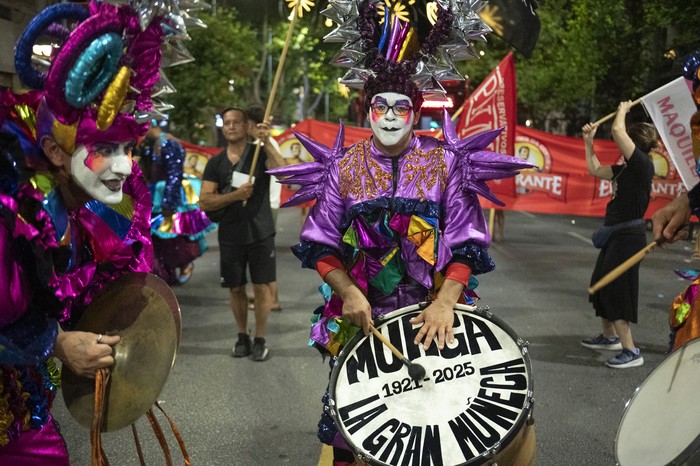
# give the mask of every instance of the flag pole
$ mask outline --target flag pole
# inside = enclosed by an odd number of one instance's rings
[[[280,58],[271,90],[268,100],[263,121],[267,122],[270,117],[272,107],[279,83],[281,75],[283,70],[286,57],[291,41],[296,22],[298,17],[296,9],[292,10],[292,18],[289,25],[285,42]],[[256,167],[262,143],[256,145],[254,154],[249,175],[249,182],[252,182]]]
[[[592,126],[596,127],[605,122],[611,119],[617,114],[617,109],[616,111],[609,114],[593,123]],[[639,104],[642,100],[642,98],[639,98],[631,103],[631,107],[632,106]]]

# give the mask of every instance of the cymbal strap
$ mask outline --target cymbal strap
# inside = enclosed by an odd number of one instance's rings
[[[152,409],[149,409],[146,414],[148,419],[159,442],[164,454],[167,466],[173,466],[172,459],[167,442],[163,433],[162,429],[155,416]]]
[[[145,466],[145,461],[140,443],[138,433],[137,434],[136,422],[131,425],[137,452],[141,466]]]
[[[191,462],[185,445],[184,440],[181,435],[175,424],[156,400],[155,405],[161,412],[165,417],[169,423],[171,427],[173,433],[177,440],[182,454],[184,459],[185,466],[190,466]]]
[[[105,453],[102,447],[101,438],[101,434],[104,412],[106,394],[111,372],[108,368],[101,368],[95,372],[95,385],[94,412],[91,430],[92,460],[92,466],[109,466]]]

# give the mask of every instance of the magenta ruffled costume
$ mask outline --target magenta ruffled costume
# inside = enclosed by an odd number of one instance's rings
[[[143,28],[134,9],[94,2],[89,5],[57,4],[44,10],[31,21],[16,46],[15,65],[21,81],[35,90],[17,96],[9,91],[0,93],[0,464],[69,466],[67,450],[51,414],[51,407],[61,377],[51,356],[60,324],[70,328],[101,289],[115,278],[130,272],[148,272],[152,270],[153,254],[150,235],[151,200],[149,192],[138,166],[134,165],[123,186],[123,201],[109,206],[94,200],[69,211],[40,145],[43,136],[50,135],[69,155],[76,145],[97,141],[128,141],[140,137],[148,128],[129,115],[118,113],[107,126],[97,127],[99,102],[89,101],[77,106],[67,101],[70,90],[77,91],[83,99],[92,92],[99,97],[116,74],[106,70],[106,59],[97,67],[86,66],[92,73],[81,87],[76,80],[86,77],[84,73],[70,73],[99,54],[102,41],[111,39],[114,65],[122,61],[137,69],[128,85],[137,92],[133,100],[133,109],[143,113],[152,110],[151,91],[159,77],[160,49],[164,32],[158,18]],[[42,33],[53,37],[64,46],[53,57],[48,72],[39,72],[33,68],[31,59],[33,43]],[[80,23],[71,31],[59,24],[64,18]],[[95,73],[103,72],[102,79],[93,79]]]
[[[124,187],[124,201],[117,206],[107,206],[94,200],[74,211],[68,211],[51,184],[39,183],[48,190],[43,192],[33,187],[42,177],[42,173],[19,185],[16,196],[0,195],[0,296],[0,379],[0,459],[3,464],[36,464],[27,459],[41,456],[43,465],[69,465],[67,453],[50,415],[50,409],[60,379],[54,363],[50,357],[58,329],[57,322],[69,323],[78,319],[82,311],[108,282],[128,272],[146,272],[151,270],[153,258],[149,229],[151,205],[149,193],[138,168],[135,164],[133,170]],[[64,271],[50,258],[71,257]],[[26,216],[26,212],[33,212],[33,217]]]
[[[517,170],[532,167],[520,159],[484,150],[498,136],[500,130],[485,132],[460,141],[449,116],[445,111],[444,142],[430,137],[413,137],[406,149],[395,158],[378,151],[369,138],[347,148],[343,147],[344,136],[342,123],[333,148],[329,148],[300,134],[295,135],[314,158],[313,162],[270,170],[282,183],[300,185],[301,189],[284,205],[290,206],[316,199],[315,203],[301,231],[301,243],[292,248],[304,267],[315,268],[317,261],[327,255],[340,259],[350,276],[367,295],[374,317],[429,299],[442,283],[442,274],[453,260],[467,264],[474,275],[491,271],[495,266],[487,251],[491,240],[477,194],[502,206],[489,189],[485,181],[515,176]],[[320,288],[326,302],[314,315],[310,344],[334,357],[358,329],[342,320],[342,301],[324,284]],[[319,436],[324,443],[347,448],[326,410],[319,425]],[[469,289],[477,285],[472,277]]]

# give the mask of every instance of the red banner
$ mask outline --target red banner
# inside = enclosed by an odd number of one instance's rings
[[[472,92],[460,110],[460,115],[456,125],[456,130],[459,137],[462,139],[475,134],[504,127],[503,131],[486,149],[503,154],[514,155],[515,131],[517,121],[516,114],[516,79],[513,53],[509,52],[499,64],[485,79],[474,92]],[[515,184],[513,179],[491,181],[488,185],[497,196],[506,195],[515,196]]]
[[[223,150],[221,148],[217,148],[202,146],[190,143],[181,139],[177,139],[182,146],[186,153],[183,171],[185,173],[201,178],[205,167],[209,159]]]
[[[585,160],[585,150],[583,140],[579,138],[555,135],[521,126],[515,126],[515,153],[531,162],[539,168],[524,171],[515,178],[515,193],[511,196],[499,194],[499,199],[506,203],[505,209],[543,213],[602,217],[611,194],[610,182],[593,177],[588,172]],[[652,186],[652,200],[646,214],[647,218],[681,192],[683,184],[665,148],[651,153],[657,171]],[[294,129],[329,147],[333,146],[339,125],[312,120],[306,120],[296,125]],[[281,147],[282,155],[292,163],[313,160],[289,129],[277,138]],[[596,140],[594,145],[596,153],[601,163],[609,165],[621,162],[622,157],[614,142],[607,140]],[[345,126],[345,147],[370,136],[371,129]],[[481,199],[483,208],[495,207],[485,199]],[[437,132],[421,131],[420,134],[437,135]],[[287,190],[282,196],[287,198],[293,193]]]

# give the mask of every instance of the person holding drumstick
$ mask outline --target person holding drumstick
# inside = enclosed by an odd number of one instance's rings
[[[340,349],[358,329],[368,334],[374,317],[427,300],[432,302],[410,323],[421,325],[413,342],[425,349],[435,344],[441,350],[453,339],[454,306],[470,286],[470,275],[491,271],[495,267],[488,253],[491,240],[477,194],[498,202],[485,185],[486,178],[515,176],[516,170],[533,167],[525,161],[484,150],[498,133],[480,134],[468,143],[458,140],[449,116],[445,114],[445,142],[429,137],[417,137],[412,129],[419,119],[423,95],[411,78],[411,65],[379,61],[374,77],[365,84],[365,110],[372,129],[372,137],[343,149],[342,127],[334,148],[329,149],[297,133],[298,138],[318,161],[269,171],[284,182],[303,186],[287,205],[317,199],[301,231],[301,243],[292,249],[305,267],[316,269],[325,283],[322,288],[327,302],[318,312],[311,334],[313,344],[325,354],[330,354],[332,367]],[[353,462],[353,456],[326,409],[319,424],[319,439],[334,447],[335,465]]]
[[[643,216],[649,204],[654,168],[649,152],[658,144],[658,134],[654,126],[648,123],[636,123],[627,130],[625,119],[632,104],[631,100],[619,103],[612,127],[612,136],[624,158],[624,163],[612,166],[601,165],[595,154],[593,141],[598,125],[588,123],[582,128],[588,169],[590,174],[598,178],[611,181],[613,192],[612,198],[607,206],[603,227],[597,231],[593,238],[594,245],[601,249],[591,278],[591,285],[647,245]],[[602,333],[594,337],[583,339],[581,345],[590,349],[621,350],[605,364],[612,368],[625,368],[641,366],[644,361],[639,349],[634,344],[630,324],[637,322],[639,267],[638,263],[606,287],[592,295],[589,299],[602,323]]]

